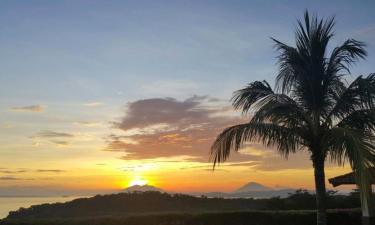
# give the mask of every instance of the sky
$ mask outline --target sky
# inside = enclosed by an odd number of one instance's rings
[[[273,85],[277,69],[276,55],[270,36],[293,45],[295,28],[305,9],[322,17],[336,16],[335,34],[330,49],[351,37],[367,43],[368,57],[354,66],[349,80],[361,74],[365,75],[375,71],[375,32],[374,1],[222,1],[218,0],[134,1],[19,1],[1,0],[0,7],[0,194],[10,192],[47,193],[93,193],[117,191],[134,184],[150,184],[170,191],[183,192],[210,191],[231,191],[250,181],[276,188],[288,187],[314,189],[313,172],[308,153],[300,152],[284,160],[273,150],[252,142],[238,153],[232,153],[230,160],[213,171],[209,158],[209,149],[216,135],[224,128],[249,119],[232,109],[230,101],[233,92],[256,80],[266,80]],[[326,173],[328,178],[350,171],[348,166],[340,167],[328,163]]]

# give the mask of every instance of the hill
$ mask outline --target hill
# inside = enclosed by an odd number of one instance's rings
[[[202,198],[179,194],[171,194],[156,192],[130,192],[107,195],[99,195],[89,198],[82,198],[64,203],[60,203],[36,205],[26,209],[22,208],[14,212],[10,212],[7,218],[56,218],[79,217],[118,216],[123,216],[147,213],[163,213],[186,212],[207,212],[220,210],[221,211],[236,211],[256,209],[262,209],[261,205],[257,203],[252,199],[230,199],[208,198]]]
[[[65,219],[70,218],[89,218],[113,216],[118,217],[148,214],[185,213],[195,213],[237,211],[262,210],[311,209],[315,209],[315,196],[307,191],[303,190],[299,190],[285,198],[255,199],[248,199],[240,198],[232,199],[196,197],[180,194],[171,194],[156,192],[142,192],[122,193],[107,195],[99,195],[89,198],[83,198],[64,203],[45,204],[32,206],[26,209],[22,208],[16,211],[10,212],[7,219],[48,219],[61,218]],[[360,206],[359,198],[357,193],[348,196],[338,195],[328,193],[327,204],[328,208],[352,208]]]

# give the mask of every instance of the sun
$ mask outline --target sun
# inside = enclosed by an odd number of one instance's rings
[[[129,186],[139,185],[142,186],[148,184],[148,181],[140,177],[135,177],[129,184]]]

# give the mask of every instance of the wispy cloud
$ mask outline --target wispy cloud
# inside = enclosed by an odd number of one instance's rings
[[[54,169],[40,169],[36,170],[36,172],[45,173],[59,173],[66,172],[66,170]]]
[[[27,106],[22,106],[12,107],[11,109],[12,111],[23,112],[40,112],[44,111],[44,107],[40,105],[31,105]]]
[[[33,143],[34,146],[38,146],[45,140],[49,142],[53,143],[57,145],[57,147],[65,147],[69,145],[70,143],[68,140],[72,139],[76,137],[76,135],[70,133],[53,131],[47,130],[48,131],[43,131],[39,132],[33,136],[29,137],[32,139]]]
[[[56,169],[40,169],[22,168],[0,168],[0,173],[5,174],[16,174],[31,173],[35,172],[42,173],[61,173],[66,172],[66,170]]]
[[[101,123],[93,121],[77,121],[79,122],[74,122],[75,125],[78,125],[90,127],[96,127],[101,125]]]
[[[21,168],[23,169],[13,169],[1,168],[0,171],[0,173],[9,174],[16,174],[29,172],[29,170],[27,169]]]
[[[48,131],[42,131],[38,133],[33,137],[46,138],[70,138],[74,137],[74,135],[69,133],[62,132]]]
[[[1,178],[0,176],[0,180],[7,181],[21,180],[25,180],[24,179],[11,176],[2,176]]]
[[[52,140],[50,141],[56,144],[57,144],[58,147],[65,147],[69,145],[71,143],[67,141],[57,140]]]
[[[100,102],[90,102],[83,104],[84,106],[91,107],[95,107],[104,105],[104,103]]]

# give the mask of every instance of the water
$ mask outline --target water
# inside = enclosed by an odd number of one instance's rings
[[[7,216],[10,211],[18,210],[21,206],[22,207],[26,208],[32,205],[34,205],[46,203],[67,202],[80,197],[74,196],[72,196],[67,197],[0,197],[0,219],[1,219]]]

